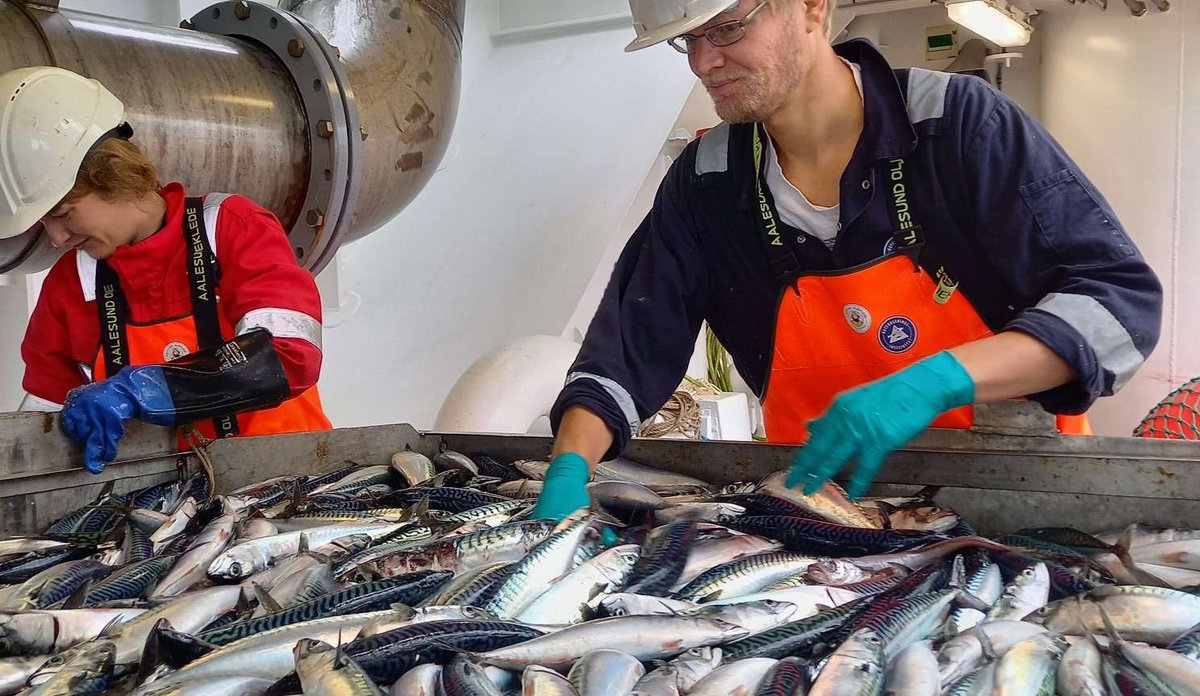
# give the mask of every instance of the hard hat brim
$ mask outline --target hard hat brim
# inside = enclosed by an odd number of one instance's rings
[[[625,52],[634,52],[666,41],[674,37],[692,31],[708,22],[725,10],[718,9],[710,12],[706,12],[691,18],[686,18],[677,22],[670,23],[637,37],[624,48]]]

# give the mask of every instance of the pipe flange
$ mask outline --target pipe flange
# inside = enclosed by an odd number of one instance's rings
[[[275,55],[292,79],[303,107],[308,128],[310,163],[307,189],[301,212],[288,231],[289,239],[300,263],[315,275],[332,259],[342,239],[350,229],[361,180],[363,136],[358,111],[349,80],[335,49],[304,20],[286,11],[261,3],[238,0],[217,3],[201,11],[181,25],[185,28],[254,42]]]

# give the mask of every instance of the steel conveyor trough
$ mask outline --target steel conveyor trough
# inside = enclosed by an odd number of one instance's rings
[[[1104,437],[1060,437],[1026,428],[1024,434],[931,430],[887,460],[873,493],[909,492],[923,486],[941,486],[937,501],[956,510],[983,534],[990,534],[1030,526],[1071,526],[1095,532],[1137,522],[1154,525],[1200,528],[1200,443]],[[176,454],[176,440],[169,431],[132,424],[117,461],[98,477],[80,468],[81,450],[65,438],[51,414],[0,414],[0,536],[38,532],[62,515],[93,499],[106,483],[113,480],[116,490],[125,490],[172,478],[180,466],[197,466],[195,453]],[[547,458],[551,444],[549,437],[419,432],[407,425],[397,424],[289,435],[223,440],[206,447],[221,492],[277,475],[323,472],[350,460],[364,465],[387,463],[394,452],[408,448],[431,456],[444,449],[513,460]],[[636,439],[625,453],[628,458],[662,469],[689,474],[717,485],[755,479],[790,464],[793,448],[763,444]]]

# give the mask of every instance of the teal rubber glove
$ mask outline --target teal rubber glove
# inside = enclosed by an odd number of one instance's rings
[[[830,478],[854,460],[858,462],[846,491],[852,499],[864,495],[888,455],[917,436],[945,411],[974,403],[975,384],[960,362],[948,352],[943,351],[918,362],[900,372],[838,395],[824,415],[810,423],[808,441],[796,455],[786,483],[791,489],[803,484],[805,494],[812,495]]]
[[[577,511],[590,506],[591,500],[586,488],[589,478],[589,471],[586,459],[575,453],[567,452],[557,456],[552,460],[545,476],[542,491],[531,513],[531,519],[549,519],[558,522]],[[608,547],[617,541],[616,534],[606,526],[601,533],[601,542]]]
[[[580,455],[568,452],[556,456],[551,462],[545,476],[542,491],[531,514],[532,519],[547,519],[560,521],[580,509],[590,506],[590,497],[586,489],[589,478],[589,472],[586,460]]]

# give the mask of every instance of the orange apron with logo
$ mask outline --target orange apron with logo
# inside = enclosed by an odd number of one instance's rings
[[[994,335],[970,303],[957,289],[957,284],[940,268],[936,279],[918,263],[924,239],[909,210],[904,160],[892,161],[888,192],[896,227],[897,251],[853,269],[799,275],[792,271],[778,303],[770,372],[764,392],[763,409],[766,433],[770,442],[800,444],[807,440],[809,422],[823,415],[838,394],[894,373],[933,354]],[[783,275],[796,258],[784,248],[775,220],[774,204],[761,176],[762,139],[756,126],[754,143],[763,236],[774,273]],[[930,427],[969,428],[973,422],[973,408],[969,406],[945,412]],[[1070,434],[1091,434],[1086,416],[1057,416],[1059,432]]]
[[[219,279],[215,255],[210,247],[204,228],[201,198],[189,198],[186,202],[183,231],[187,247],[197,262],[189,265],[189,284],[192,300],[192,314],[145,324],[129,323],[127,304],[116,273],[103,261],[97,261],[96,298],[100,318],[101,340],[93,368],[93,381],[101,381],[126,366],[161,364],[199,350],[219,347],[235,336],[233,328],[219,312],[215,290]],[[210,438],[328,430],[332,426],[323,411],[316,386],[276,407],[226,416],[192,424],[194,430]],[[187,446],[181,435],[181,447]]]

